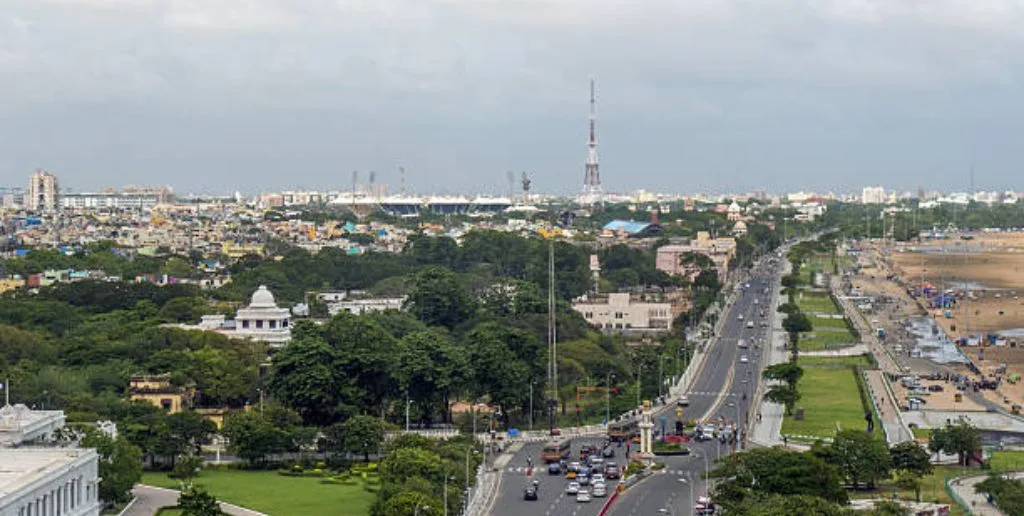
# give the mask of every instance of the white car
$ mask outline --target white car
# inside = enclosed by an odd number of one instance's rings
[[[580,491],[580,484],[576,482],[571,482],[567,485],[566,494],[571,495],[578,494]]]
[[[587,491],[583,490],[577,493],[576,497],[576,501],[582,503],[586,503],[591,501],[591,496]]]
[[[741,355],[740,359],[740,363],[748,363],[749,361],[749,359],[747,355]]]
[[[689,400],[688,396],[684,395],[679,397],[677,401],[677,405],[681,407],[685,407],[689,405]]]
[[[592,497],[605,497],[607,494],[607,489],[605,483],[598,483],[600,484],[595,484],[592,490]]]
[[[592,485],[603,484],[605,481],[603,474],[597,473],[592,475],[591,480]]]

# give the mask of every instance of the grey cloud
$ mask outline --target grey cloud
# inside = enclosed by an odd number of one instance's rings
[[[182,190],[206,181],[213,187],[234,190],[240,181],[259,178],[253,189],[293,185],[288,163],[301,163],[307,185],[341,184],[337,170],[408,167],[422,175],[421,187],[503,190],[505,168],[536,170],[540,189],[573,193],[579,187],[584,154],[587,78],[598,78],[602,166],[609,189],[652,188],[678,190],[721,187],[824,188],[883,182],[911,186],[921,181],[954,181],[970,162],[984,163],[995,182],[1009,183],[1016,157],[1006,133],[1020,132],[1021,8],[1007,0],[688,0],[120,0],[7,0],[0,21],[0,137],[0,174],[17,180],[34,166],[47,166],[70,176],[65,182],[84,188],[131,182],[174,182]]]

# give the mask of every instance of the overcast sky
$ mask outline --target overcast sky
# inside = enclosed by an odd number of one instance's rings
[[[904,189],[929,188],[966,189],[972,164],[979,188],[1021,187],[1024,116],[1021,72],[1024,68],[1024,9],[1012,0],[2,0],[0,11],[0,185],[21,185],[36,166],[56,172],[63,184],[79,191],[128,184],[170,184],[179,192],[345,187],[355,169],[398,187],[398,165],[406,167],[409,187],[420,192],[507,192],[506,170],[529,171],[537,191],[575,193],[582,187],[589,77],[597,80],[601,174],[606,191],[646,189],[681,192],[759,188],[769,190],[853,190],[870,183]]]

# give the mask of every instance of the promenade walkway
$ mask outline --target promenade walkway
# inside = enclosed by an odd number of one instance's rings
[[[960,499],[964,501],[970,509],[970,513],[974,516],[1010,516],[1000,510],[993,505],[988,503],[986,494],[975,492],[975,486],[979,483],[986,479],[989,475],[978,475],[976,476],[964,477],[952,480],[950,486]],[[1011,478],[1024,478],[1024,472],[1018,472],[1009,474]]]

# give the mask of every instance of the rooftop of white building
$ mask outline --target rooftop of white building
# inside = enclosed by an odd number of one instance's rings
[[[65,413],[60,410],[32,410],[22,404],[0,406],[0,447],[7,446],[15,446],[25,441],[30,441],[43,436],[62,426],[65,420]],[[0,469],[4,463],[0,459]]]
[[[95,449],[63,448],[0,448],[0,500],[6,496],[23,490],[35,482],[49,478],[55,473],[74,464],[78,461],[87,458],[96,454]]]

